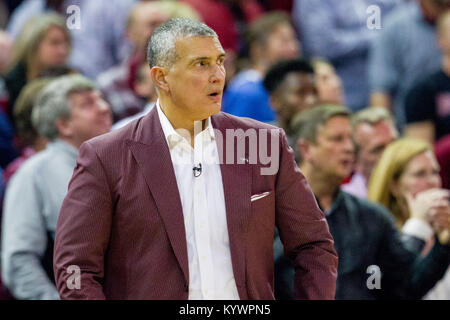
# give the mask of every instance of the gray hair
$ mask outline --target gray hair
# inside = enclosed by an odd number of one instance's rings
[[[216,32],[203,23],[195,20],[184,18],[175,18],[167,21],[154,30],[149,42],[147,56],[150,68],[157,66],[168,68],[176,61],[176,55],[175,44],[178,39],[193,37],[213,37],[218,39]]]
[[[360,124],[365,123],[373,126],[379,122],[383,121],[387,121],[394,125],[394,120],[390,112],[386,108],[380,107],[369,107],[364,109],[363,109],[353,115],[351,119],[353,128],[356,129]]]
[[[69,98],[70,94],[80,92],[97,90],[95,83],[83,76],[78,74],[72,75],[62,76],[50,82],[39,94],[32,112],[32,122],[37,131],[43,136],[50,140],[53,140],[58,137],[59,133],[56,124],[56,120],[69,119],[71,114],[71,107]]]

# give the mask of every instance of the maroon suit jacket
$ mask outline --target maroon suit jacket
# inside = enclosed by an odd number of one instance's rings
[[[89,140],[81,146],[76,166],[57,224],[54,253],[54,268],[57,287],[62,299],[187,299],[189,279],[187,249],[182,207],[170,154],[155,107],[149,114],[121,129]],[[232,265],[240,299],[273,299],[273,251],[274,229],[276,224],[287,255],[292,259],[296,269],[295,283],[296,297],[304,299],[334,299],[337,271],[337,257],[324,215],[318,207],[314,196],[294,160],[292,149],[288,147],[285,135],[278,127],[279,169],[275,175],[260,175],[261,163],[221,164]],[[226,140],[226,129],[275,129],[275,127],[252,120],[235,117],[221,112],[211,117],[214,128],[220,130]],[[71,265],[77,265],[81,271],[80,289],[71,289],[74,277],[67,269]],[[251,196],[268,191],[270,196],[251,202]]]

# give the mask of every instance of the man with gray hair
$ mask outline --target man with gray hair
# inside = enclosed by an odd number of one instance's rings
[[[367,186],[373,169],[377,163],[386,147],[398,137],[398,132],[396,128],[392,117],[389,111],[381,107],[369,107],[354,114],[352,118],[353,136],[355,147],[356,158],[355,169],[350,181],[342,186],[342,190],[358,197],[363,198],[367,198]]]
[[[86,140],[109,131],[111,126],[111,116],[108,104],[102,99],[94,84],[89,80],[80,75],[71,75],[58,78],[49,83],[38,96],[32,115],[33,126],[50,141],[46,149],[26,161],[9,182],[5,197],[2,227],[2,281],[16,299],[60,299],[55,287],[53,273],[53,240],[60,208],[66,192],[70,178],[75,167],[79,146]]]
[[[225,78],[224,51],[215,32],[203,23],[187,19],[172,19],[155,29],[149,44],[148,56],[152,80],[156,87],[159,99],[150,113],[115,131],[82,144],[68,192],[62,206],[55,235],[55,277],[60,296],[65,299],[273,299],[273,237],[276,223],[286,249],[286,253],[296,267],[295,296],[300,299],[330,299],[334,298],[337,263],[337,258],[324,216],[298,167],[281,129],[249,119],[243,119],[220,112]],[[257,146],[268,149],[279,165],[274,173],[264,174],[268,162],[249,160]],[[247,131],[259,131],[259,135],[245,144]],[[236,152],[236,140],[245,142],[237,147],[245,151],[244,157]],[[74,281],[73,270],[78,270],[78,280]]]

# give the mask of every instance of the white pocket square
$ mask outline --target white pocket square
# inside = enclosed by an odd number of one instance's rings
[[[258,200],[267,196],[270,194],[270,191],[268,191],[263,193],[252,195],[251,198],[251,202]]]

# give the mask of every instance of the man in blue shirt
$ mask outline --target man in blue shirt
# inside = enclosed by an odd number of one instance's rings
[[[300,45],[287,15],[279,12],[274,12],[265,15],[253,22],[249,27],[246,39],[250,64],[250,68],[239,73],[229,85],[224,94],[223,111],[237,116],[248,117],[261,121],[271,123],[275,121],[276,117],[275,113],[271,108],[269,102],[269,96],[263,85],[262,78],[270,66],[279,61],[284,59],[297,58],[300,53]]]

